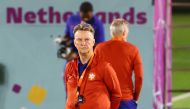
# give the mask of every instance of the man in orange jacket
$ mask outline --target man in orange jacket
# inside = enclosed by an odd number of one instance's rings
[[[110,63],[116,72],[117,76],[119,80],[122,94],[122,96],[119,109],[136,109],[137,107],[137,101],[139,98],[140,93],[142,85],[143,76],[143,72],[142,63],[139,51],[137,47],[127,41],[128,29],[128,22],[122,19],[115,19],[112,23],[110,27],[110,31],[112,38],[112,39],[106,42],[100,43],[100,44],[96,46],[95,53],[99,56],[101,56],[101,59]],[[134,75],[135,79],[133,84],[132,76],[133,74],[133,69],[134,71]]]
[[[121,92],[119,82],[116,74],[112,67],[111,68],[110,64],[103,61],[99,59],[98,55],[94,54],[93,49],[93,47],[95,43],[94,34],[94,30],[91,25],[84,23],[82,23],[74,27],[74,44],[77,49],[79,54],[79,58],[71,61],[67,63],[64,76],[65,83],[66,87],[67,95],[66,105],[66,109],[118,109],[121,97]]]

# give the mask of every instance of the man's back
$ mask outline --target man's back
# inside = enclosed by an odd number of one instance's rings
[[[143,73],[142,68],[142,63],[138,49],[133,45],[127,42],[119,40],[112,39],[112,40],[97,45],[95,52],[99,54],[101,59],[104,60],[108,61],[113,67],[116,72],[117,75],[119,80],[122,93],[122,100],[128,100],[132,99],[137,100],[139,96],[142,85],[142,77]],[[135,70],[135,86],[133,85],[132,76],[133,70]]]

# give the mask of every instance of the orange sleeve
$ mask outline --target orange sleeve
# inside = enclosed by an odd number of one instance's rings
[[[76,96],[76,92],[75,83],[72,81],[74,81],[76,77],[72,75],[71,75],[73,71],[71,63],[68,63],[66,66],[64,76],[65,87],[66,93],[66,98],[67,96],[66,100],[66,104],[65,109],[75,109]]]
[[[136,100],[137,101],[139,97],[142,86],[143,80],[143,69],[142,60],[140,56],[140,55],[138,48],[135,54],[134,61],[134,65],[135,79],[135,87],[134,96],[134,100]]]
[[[69,75],[68,77],[69,73],[71,73],[72,69],[71,71],[71,63],[69,63],[71,62],[67,63],[64,71],[64,82],[66,94],[66,98],[67,96],[67,90],[68,92],[67,87],[67,83],[68,79]]]
[[[112,65],[108,64],[105,66],[106,70],[104,76],[104,81],[108,89],[110,96],[111,105],[111,109],[118,109],[121,98],[122,94],[121,96],[121,91],[118,79],[114,70],[111,66]]]
[[[67,85],[66,87],[67,79],[67,75],[66,77],[68,70],[68,64],[66,64],[66,66],[64,70],[64,83],[66,94],[66,99],[67,97]]]

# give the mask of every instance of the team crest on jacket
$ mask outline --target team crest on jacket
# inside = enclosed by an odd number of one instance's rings
[[[95,74],[91,72],[90,74],[89,72],[88,79],[90,80],[94,80],[95,78]]]

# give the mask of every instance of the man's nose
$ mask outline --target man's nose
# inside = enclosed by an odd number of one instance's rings
[[[85,45],[86,44],[85,40],[82,40],[82,43],[80,44]]]

